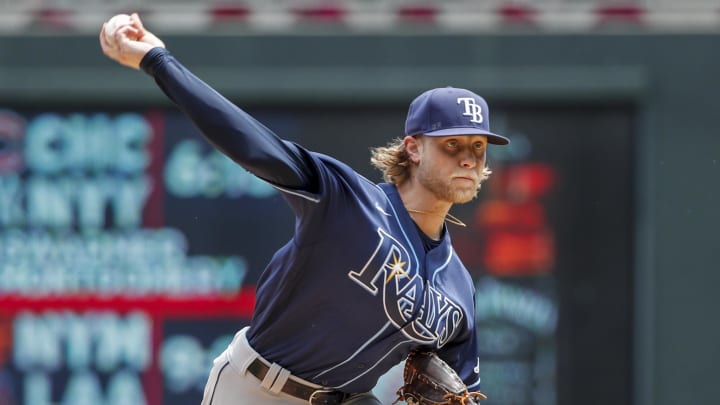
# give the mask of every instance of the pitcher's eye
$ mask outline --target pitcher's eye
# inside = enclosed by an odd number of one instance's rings
[[[457,148],[458,146],[458,141],[456,140],[450,140],[446,142],[446,145],[450,148]]]

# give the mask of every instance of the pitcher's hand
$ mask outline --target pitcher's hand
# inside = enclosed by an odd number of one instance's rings
[[[158,47],[165,47],[164,43],[156,36],[152,33],[145,29],[137,13],[131,14],[131,24],[118,28],[113,35],[115,44],[108,43],[105,33],[106,23],[103,24],[99,37],[102,50],[105,55],[121,64],[138,70],[140,63],[147,52],[153,48]]]

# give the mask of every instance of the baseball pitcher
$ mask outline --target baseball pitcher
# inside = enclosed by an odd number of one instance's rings
[[[276,252],[258,280],[256,308],[250,326],[237,332],[231,344],[216,358],[205,389],[202,405],[275,404],[381,404],[370,392],[381,375],[410,356],[398,399],[413,403],[473,404],[482,400],[474,320],[474,283],[454,250],[447,223],[463,224],[448,213],[453,205],[472,201],[490,172],[486,165],[487,144],[506,145],[509,139],[490,132],[488,104],[479,96],[468,90],[450,87],[427,90],[411,102],[405,124],[405,136],[373,150],[371,161],[383,174],[385,183],[375,184],[338,160],[283,139],[194,76],[165,47],[164,43],[145,28],[136,13],[125,23],[104,26],[99,38],[104,54],[121,64],[144,71],[194,124],[214,147],[280,191],[296,218],[293,238]]]

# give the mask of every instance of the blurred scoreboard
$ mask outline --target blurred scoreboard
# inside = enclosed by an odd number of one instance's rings
[[[44,405],[199,403],[212,359],[223,350],[236,330],[249,322],[254,302],[254,283],[270,248],[288,237],[288,217],[274,190],[210,148],[176,112],[64,112],[0,110],[0,404]],[[253,246],[255,230],[268,225],[281,232],[274,238],[263,237],[269,246]],[[267,217],[260,225],[255,219],[259,206]]]

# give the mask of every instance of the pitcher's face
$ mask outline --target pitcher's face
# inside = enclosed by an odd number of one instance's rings
[[[441,137],[423,136],[420,143],[420,156],[416,173],[418,182],[430,191],[440,200],[452,203],[465,203],[476,197],[481,185],[486,159],[487,137],[482,135],[462,135]]]

